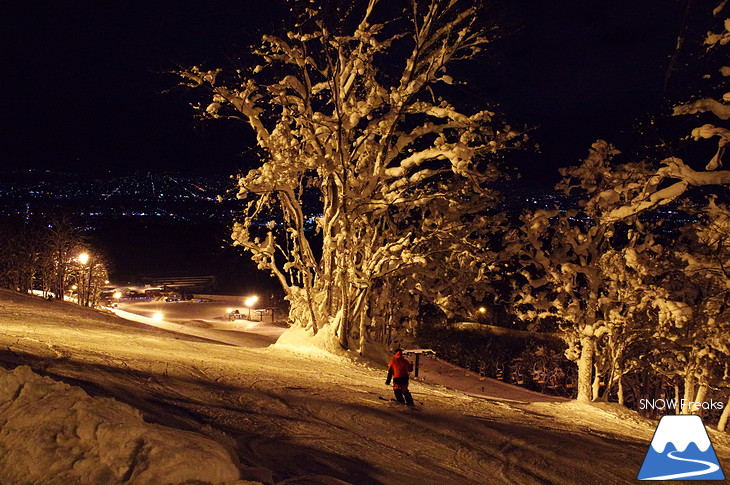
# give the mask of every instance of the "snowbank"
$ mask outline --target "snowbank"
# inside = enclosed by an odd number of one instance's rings
[[[310,356],[315,356],[327,359],[341,359],[343,351],[327,326],[324,326],[315,336],[312,331],[296,325],[285,330],[280,336],[272,348]]]
[[[236,484],[251,483],[238,480],[239,472],[228,453],[220,444],[196,434],[145,423],[137,410],[111,399],[90,397],[81,389],[33,373],[29,367],[22,366],[10,371],[0,368],[0,474],[4,483],[25,484],[117,484],[154,485],[187,483],[216,484]]]

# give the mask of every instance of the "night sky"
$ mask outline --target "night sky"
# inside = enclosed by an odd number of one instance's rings
[[[264,33],[280,32],[288,19],[288,8],[282,0],[250,1],[201,1],[181,0],[174,2],[144,1],[105,2],[93,1],[16,2],[1,20],[5,86],[2,91],[5,124],[1,152],[2,168],[62,169],[67,171],[129,173],[140,171],[231,174],[250,165],[252,137],[243,125],[197,121],[187,103],[192,99],[167,72],[181,65],[202,64],[208,67],[226,66]],[[532,138],[541,144],[541,153],[528,156],[526,164],[544,171],[578,162],[595,138],[620,139],[620,131],[648,112],[664,109],[664,78],[682,20],[685,1],[569,1],[516,0],[490,10],[503,34],[479,60],[461,68],[472,78],[463,92],[470,103],[498,109],[516,126],[530,125]]]

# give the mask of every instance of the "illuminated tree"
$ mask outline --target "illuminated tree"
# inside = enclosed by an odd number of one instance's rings
[[[685,402],[703,402],[710,389],[728,390],[727,369],[730,357],[730,279],[727,272],[730,261],[730,210],[712,201],[701,216],[701,224],[685,227],[672,252],[671,262],[665,278],[666,298],[656,299],[655,304],[660,308],[659,321],[655,335],[656,342],[654,365],[657,370],[664,375],[680,377],[682,384]],[[686,407],[681,411],[686,414],[690,412]]]
[[[717,385],[715,373],[725,374],[721,380],[727,388],[728,370],[727,304],[730,285],[727,251],[727,207],[711,198],[704,215],[697,215],[698,223],[685,229],[685,235],[692,243],[676,253],[675,281],[685,281],[685,288],[699,289],[693,294],[677,295],[676,289],[666,301],[668,305],[660,311],[662,324],[659,337],[673,341],[676,352],[662,355],[663,362],[658,363],[663,373],[675,373],[682,378],[686,400],[700,400],[709,387]],[[602,217],[604,223],[634,220],[637,215],[677,201],[692,187],[709,186],[711,190],[719,191],[730,186],[730,171],[722,169],[724,156],[730,137],[730,108],[727,104],[730,99],[726,81],[721,81],[712,88],[714,95],[694,94],[689,100],[674,106],[673,116],[693,116],[702,124],[691,130],[690,137],[714,152],[709,160],[693,159],[686,161],[674,156],[661,160],[661,168],[648,173],[631,185],[619,185],[607,191],[608,197],[625,200]],[[730,18],[725,18],[720,32],[708,32],[704,40],[709,59],[716,59],[726,53],[730,37]],[[723,80],[730,76],[730,65],[717,65],[715,75],[703,76],[712,82],[718,74]],[[720,19],[727,3],[723,1],[712,12],[715,19]],[[696,212],[691,208],[686,208],[690,214]],[[728,420],[725,413],[723,427]]]
[[[713,97],[695,95],[693,100],[676,105],[673,111],[674,116],[698,115],[695,117],[707,122],[691,130],[690,137],[695,141],[704,141],[705,144],[716,143],[716,148],[709,161],[697,160],[685,161],[677,157],[672,156],[661,161],[662,167],[645,177],[643,183],[628,187],[617,187],[616,191],[625,195],[631,193],[628,203],[611,211],[605,218],[606,222],[625,219],[640,213],[672,202],[684,194],[690,187],[709,186],[730,186],[730,171],[721,169],[726,148],[730,140],[730,130],[727,123],[730,118],[730,107],[726,104],[730,99],[730,94],[727,90],[727,82],[720,82],[717,86],[717,95]],[[730,17],[724,20],[721,33],[708,32],[704,42],[707,47],[708,54],[719,56],[726,54],[730,40]],[[724,78],[730,77],[730,65],[718,65],[716,74]],[[723,11],[727,2],[722,2],[712,13],[717,18]],[[694,167],[705,165],[703,170]]]
[[[486,236],[495,224],[485,213],[496,197],[485,185],[501,176],[489,157],[517,139],[515,131],[494,121],[491,111],[463,114],[438,94],[456,82],[445,71],[450,62],[473,57],[487,41],[475,23],[477,10],[472,3],[453,0],[413,1],[400,18],[384,19],[391,6],[374,0],[344,7],[337,21],[327,20],[322,9],[307,9],[297,27],[283,37],[265,36],[257,53],[261,63],[251,69],[240,69],[232,76],[220,69],[206,70],[195,67],[179,73],[191,87],[205,86],[213,93],[209,102],[197,107],[205,117],[234,117],[250,124],[265,155],[260,166],[239,178],[239,196],[247,206],[234,228],[233,239],[263,268],[277,278],[291,304],[290,320],[316,333],[322,330],[342,347],[349,348],[354,340],[362,353],[368,340],[383,340],[388,323],[396,330],[410,324],[421,301],[430,301],[451,312],[486,273],[491,256]],[[315,200],[321,214],[308,221],[306,200]]]
[[[67,281],[66,285],[73,284],[76,288],[77,301],[79,305],[93,307],[98,304],[101,291],[108,277],[108,273],[107,268],[108,264],[105,257],[98,252],[93,252],[86,247],[76,247],[74,250],[75,257],[71,260],[67,270]]]
[[[533,321],[551,317],[556,318],[568,344],[566,356],[578,364],[578,399],[584,401],[601,399],[600,384],[607,377],[609,391],[628,370],[625,354],[630,335],[635,329],[634,316],[646,309],[641,302],[654,287],[643,279],[647,270],[644,262],[656,248],[651,236],[628,226],[617,228],[615,223],[604,223],[601,216],[624,202],[611,188],[635,183],[648,169],[644,164],[628,164],[614,170],[610,161],[619,151],[600,139],[592,147],[587,158],[581,165],[561,170],[564,178],[556,187],[580,201],[575,210],[540,210],[523,215],[521,226],[507,238],[507,249],[520,273],[515,280],[514,297],[517,312],[522,318]]]

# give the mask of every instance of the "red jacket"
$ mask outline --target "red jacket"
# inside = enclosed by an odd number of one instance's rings
[[[388,368],[388,374],[390,378],[391,374],[393,378],[397,378],[408,377],[409,373],[412,369],[412,364],[406,359],[402,356],[402,352],[398,351],[390,361]]]

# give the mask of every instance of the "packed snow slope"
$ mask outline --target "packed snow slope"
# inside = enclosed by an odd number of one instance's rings
[[[14,418],[18,426],[3,425],[0,435],[0,483],[100,483],[95,477],[105,472],[106,483],[145,483],[143,475],[167,478],[158,483],[236,483],[236,479],[265,483],[441,484],[601,484],[634,483],[657,423],[611,405],[581,405],[574,402],[533,402],[478,398],[437,385],[416,381],[412,387],[420,412],[393,406],[379,398],[391,396],[385,381],[385,363],[371,365],[313,352],[229,345],[154,328],[62,302],[50,302],[0,290],[0,361],[8,370],[25,363],[37,373],[83,388],[94,399],[91,405],[78,389],[39,378],[23,368],[3,373],[0,386],[0,423]],[[722,465],[730,463],[727,434],[709,433]],[[43,479],[23,479],[19,473],[30,468],[48,471]],[[37,430],[28,430],[26,412],[37,417]],[[171,472],[177,469],[192,474],[196,468],[202,475],[184,477]],[[45,466],[32,466],[31,460],[40,460]],[[12,447],[20,450],[8,459]]]

